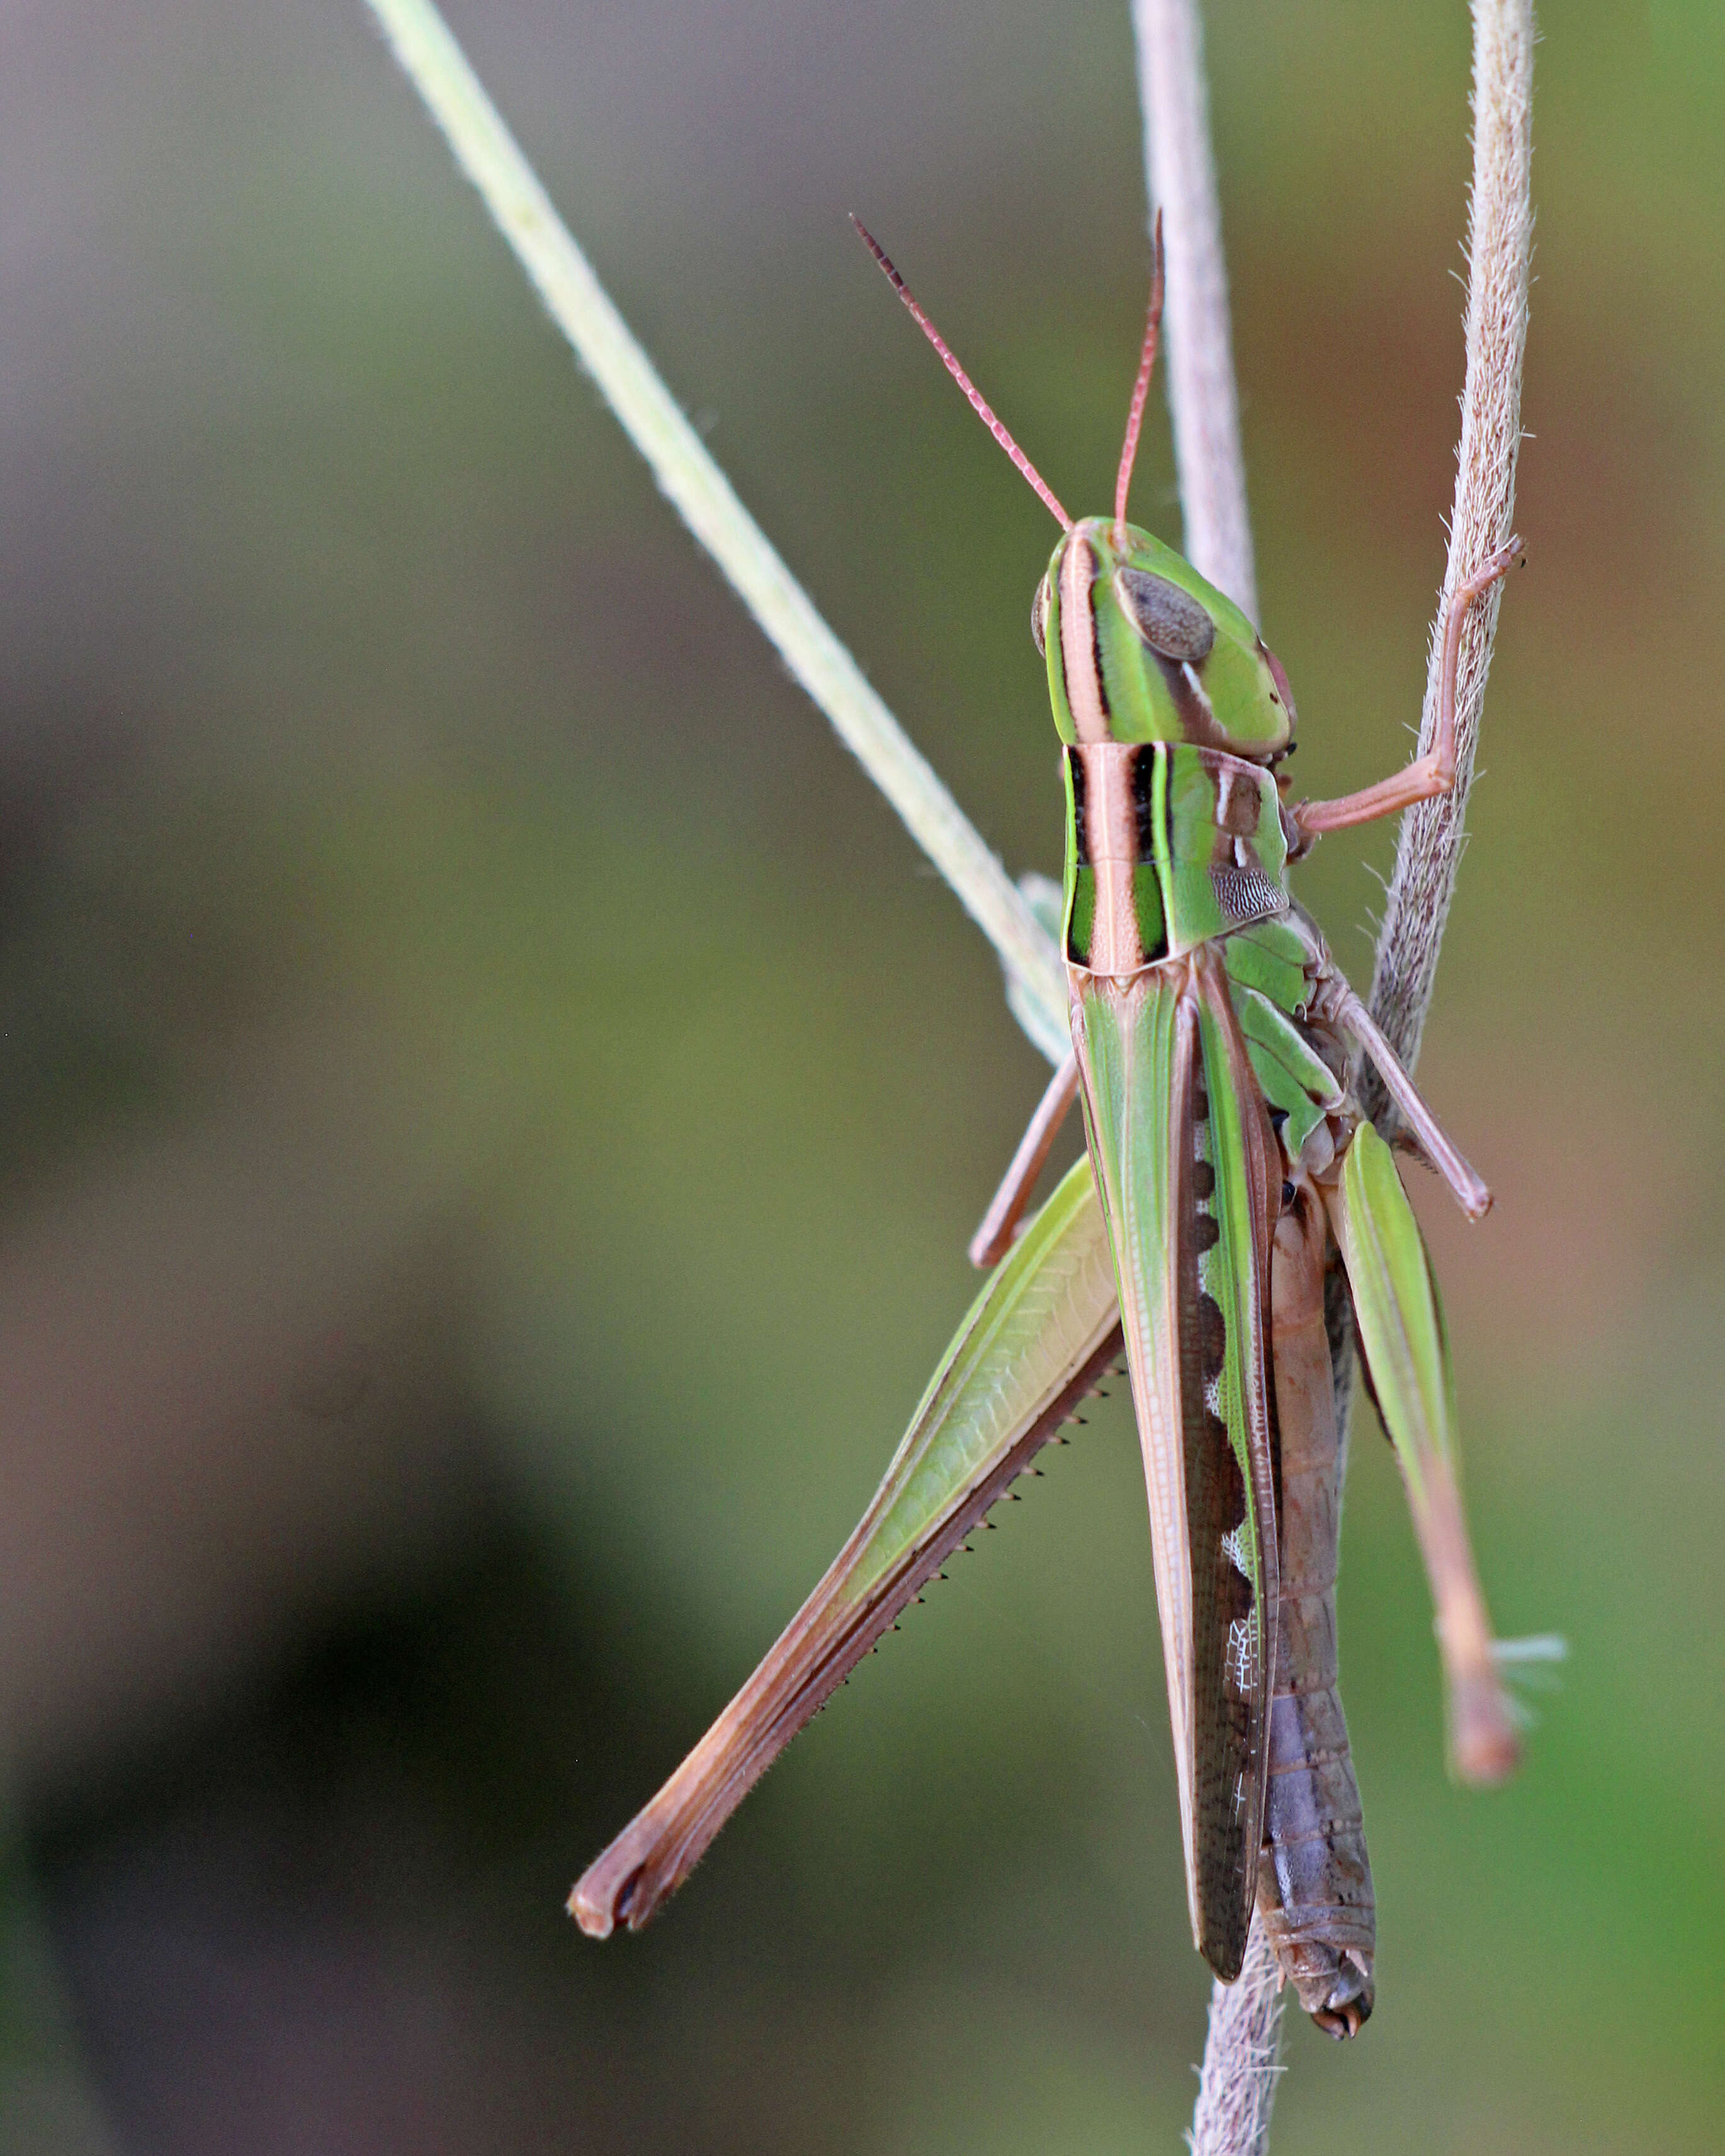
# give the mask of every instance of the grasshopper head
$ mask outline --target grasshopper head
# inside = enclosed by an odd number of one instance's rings
[[[1158,215],[1150,308],[1117,480],[1114,516],[1074,521],[975,387],[879,244],[855,218],[856,230],[974,409],[1064,530],[1032,607],[1032,633],[1045,659],[1057,730],[1065,742],[1180,742],[1273,765],[1290,747],[1296,716],[1286,675],[1243,612],[1170,548],[1126,521],[1130,481],[1158,342],[1163,284],[1161,220]]]
[[[1032,606],[1032,633],[1045,659],[1055,720],[1062,741],[1183,742],[1261,762],[1275,762],[1290,746],[1296,715],[1286,675],[1243,613],[1171,548],[1137,527],[1106,517],[1079,521],[1062,535]]]

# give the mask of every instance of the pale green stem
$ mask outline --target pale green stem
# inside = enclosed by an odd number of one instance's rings
[[[1056,950],[1012,880],[804,593],[732,488],[605,293],[437,11],[427,0],[368,0],[397,56],[543,300],[675,507],[733,585],[798,680],[861,763],[990,941],[1021,993],[1012,1000],[1032,1038],[1055,1063],[1067,1051],[1066,994]]]

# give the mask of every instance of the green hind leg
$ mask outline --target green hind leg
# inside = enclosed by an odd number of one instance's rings
[[[1512,1771],[1519,1752],[1512,1715],[1493,1656],[1490,1622],[1471,1548],[1460,1490],[1454,1380],[1442,1309],[1421,1235],[1389,1148],[1369,1124],[1361,1124],[1351,1140],[1326,1200],[1346,1268],[1369,1378],[1383,1421],[1401,1463],[1417,1536],[1436,1605],[1436,1628],[1445,1678],[1451,1764],[1459,1779],[1475,1784],[1500,1782]]]

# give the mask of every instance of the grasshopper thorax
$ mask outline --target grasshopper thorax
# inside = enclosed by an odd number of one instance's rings
[[[1260,763],[1273,763],[1289,748],[1296,715],[1284,673],[1243,612],[1167,545],[1136,526],[1107,518],[1089,518],[1070,526],[1057,546],[1033,606],[1033,634],[1044,654],[1057,731],[1066,743],[1167,742],[1219,751]]]

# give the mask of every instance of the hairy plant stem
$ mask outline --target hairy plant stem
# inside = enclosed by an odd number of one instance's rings
[[[1196,0],[1133,0],[1152,213],[1162,210],[1167,237],[1168,385],[1189,558],[1256,618],[1252,553]],[[1432,631],[1420,750],[1430,747],[1436,719],[1443,627],[1451,593],[1511,536],[1530,263],[1532,64],[1535,32],[1531,0],[1472,0],[1474,163],[1471,194],[1466,370],[1457,479],[1445,578]],[[1452,791],[1404,814],[1374,968],[1371,1009],[1408,1066],[1416,1060],[1462,848],[1465,814],[1502,588],[1474,608],[1464,634],[1458,687],[1458,776]],[[1215,1985],[1190,2143],[1194,2156],[1264,2156],[1276,2083],[1280,2008],[1275,1960],[1255,1916],[1243,1976],[1235,1986]],[[1338,1426],[1345,1434],[1353,1389],[1353,1344],[1338,1271],[1331,1334]],[[1393,1120],[1388,1094],[1369,1067],[1358,1075],[1361,1101],[1380,1128]]]
[[[1257,2156],[1266,2148],[1274,2097],[1282,2069],[1279,2062],[1283,2005],[1281,1973],[1265,1927],[1255,1914],[1240,1976],[1234,1984],[1213,1984],[1204,2059],[1189,2141],[1194,2156]]]
[[[1451,593],[1512,536],[1533,222],[1531,192],[1532,64],[1536,30],[1532,0],[1472,0],[1474,157],[1470,195],[1465,377],[1456,478],[1445,578],[1432,633],[1418,752],[1430,748],[1438,714],[1443,627]],[[1502,593],[1502,583],[1471,608],[1462,637],[1457,686],[1457,779],[1452,790],[1404,814],[1378,942],[1370,1002],[1373,1014],[1406,1066],[1417,1060],[1464,839],[1464,820]],[[1389,1102],[1374,1073],[1361,1085],[1361,1096],[1381,1127],[1389,1119]]]

